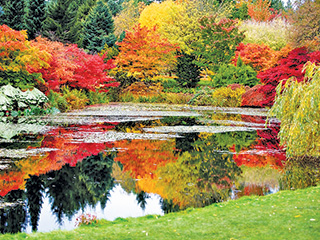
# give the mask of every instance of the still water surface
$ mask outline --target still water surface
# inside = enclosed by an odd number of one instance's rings
[[[1,118],[0,123],[0,233],[38,230],[49,231],[56,229],[73,229],[77,218],[81,213],[89,213],[110,220],[120,217],[135,217],[150,214],[163,214],[191,207],[201,207],[217,202],[252,194],[263,195],[279,191],[279,183],[286,160],[285,151],[279,147],[277,136],[279,129],[279,122],[275,119],[271,119],[269,124],[265,127],[266,109],[251,109],[167,106],[162,105],[124,104],[111,104],[107,106],[90,107],[84,110],[33,119],[13,119]]]

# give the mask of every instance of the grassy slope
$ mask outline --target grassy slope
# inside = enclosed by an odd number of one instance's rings
[[[34,233],[30,235],[25,234],[9,235],[0,236],[0,239],[38,239],[147,239],[320,239],[320,186],[302,190],[290,191],[283,191],[275,194],[262,197],[253,196],[249,197],[244,197],[238,200],[216,204],[200,209],[189,209],[183,212],[168,214],[164,216],[149,216],[138,218],[119,219],[113,222],[101,221],[95,226],[84,226],[72,231],[56,231],[48,233]]]

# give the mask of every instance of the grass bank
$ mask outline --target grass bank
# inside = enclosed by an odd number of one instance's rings
[[[320,186],[294,191],[284,191],[263,197],[254,196],[244,197],[238,200],[215,204],[201,209],[189,209],[183,212],[168,214],[164,216],[149,216],[137,218],[120,219],[110,222],[102,220],[97,224],[93,226],[83,226],[72,231],[55,231],[48,233],[42,233],[7,235],[0,236],[0,239],[82,239],[163,239],[309,239],[320,239]]]

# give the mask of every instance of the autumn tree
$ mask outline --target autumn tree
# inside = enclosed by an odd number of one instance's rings
[[[195,50],[195,53],[198,55],[197,64],[202,67],[208,67],[214,71],[214,72],[218,70],[219,66],[224,63],[228,64],[233,57],[237,46],[244,38],[244,34],[240,32],[236,24],[237,21],[229,19],[223,19],[216,23],[215,17],[212,16],[208,17],[203,17],[199,20],[201,25],[199,29],[200,35],[200,39],[192,45]]]
[[[42,74],[42,76],[46,83],[47,88],[59,92],[62,86],[67,86],[72,88],[83,89],[94,91],[98,90],[101,91],[107,91],[107,87],[114,87],[119,85],[112,78],[107,75],[107,71],[115,67],[110,59],[106,64],[103,56],[89,54],[75,45],[68,45],[66,46],[59,42],[53,42],[38,36],[32,45],[49,53],[52,56],[48,62],[50,66],[38,70],[34,70],[34,72],[38,72]]]
[[[312,50],[320,50],[320,0],[311,1],[313,0],[307,0],[300,4],[297,10],[291,15],[294,21],[293,26],[293,32],[291,37],[294,42],[296,47],[306,46]]]
[[[271,1],[267,0],[258,0],[255,2],[249,3],[248,6],[248,13],[251,18],[252,19],[259,22],[263,21],[267,21],[269,20],[271,16],[271,12],[269,10],[271,3]]]
[[[0,79],[1,85],[10,84],[16,87],[24,88],[28,88],[32,87],[38,83],[43,81],[40,74],[32,73],[30,69],[40,70],[42,68],[48,66],[47,61],[49,58],[49,54],[45,51],[43,51],[38,48],[31,45],[29,41],[27,41],[27,34],[25,30],[19,31],[14,30],[3,24],[0,28]]]
[[[146,5],[142,2],[137,3],[133,0],[128,0],[130,1],[125,1],[122,6],[123,10],[116,16],[114,18],[115,29],[114,34],[118,37],[123,34],[126,30],[131,30],[133,26],[137,24],[139,19],[140,14]]]
[[[175,56],[175,51],[179,48],[175,45],[170,43],[165,39],[160,36],[156,31],[156,27],[151,28],[143,27],[139,24],[134,27],[132,31],[128,31],[124,40],[120,43],[118,43],[120,51],[119,55],[116,58],[115,62],[118,67],[118,70],[125,72],[129,75],[135,75],[139,79],[147,79],[151,78],[156,75],[161,71],[165,69],[168,63],[172,64],[176,61]]]
[[[152,27],[157,24],[158,32],[166,38],[172,43],[178,44],[181,49],[188,54],[194,53],[191,45],[199,40],[200,34],[198,30],[200,26],[199,17],[212,15],[216,16],[217,21],[225,17],[229,17],[231,15],[232,3],[229,1],[225,1],[221,2],[213,0],[198,1],[194,0],[189,0],[187,1],[164,1],[160,3],[155,2],[145,8],[142,12],[139,21],[142,26]]]
[[[235,57],[232,62],[236,63],[239,56],[245,65],[246,64],[252,67],[255,71],[259,72],[267,69],[273,66],[278,61],[275,61],[276,57],[275,51],[273,50],[269,47],[263,44],[252,44],[250,43],[246,44],[240,43],[235,53]]]
[[[97,3],[89,13],[84,23],[83,36],[83,41],[82,46],[90,51],[95,53],[99,52],[103,49],[105,45],[112,47],[116,41],[114,33],[114,25],[111,12],[107,4],[100,0]]]
[[[261,107],[269,106],[273,105],[276,93],[276,88],[280,82],[285,85],[286,80],[294,76],[298,82],[303,81],[305,74],[303,70],[304,65],[309,61],[315,63],[320,63],[320,53],[319,51],[311,53],[308,52],[306,48],[298,48],[289,52],[288,56],[279,60],[275,66],[259,73],[257,76],[264,85],[260,87],[259,91],[264,93],[267,97],[261,103]]]
[[[45,19],[45,9],[46,5],[45,0],[36,0],[34,1],[28,1],[27,9],[26,24],[29,40],[33,39],[37,36],[36,35],[42,32],[43,23]]]

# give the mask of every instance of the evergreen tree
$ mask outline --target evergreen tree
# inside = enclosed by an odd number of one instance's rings
[[[47,37],[52,40],[59,40],[63,42],[73,42],[74,37],[71,33],[70,29],[76,25],[75,21],[76,19],[77,12],[79,5],[79,1],[75,0],[57,0],[55,1],[49,1],[47,8],[47,16],[44,22],[43,28],[44,30],[43,34]]]
[[[111,12],[113,16],[117,16],[115,15],[117,14],[122,10],[122,6],[123,0],[105,0],[105,1],[108,5]]]
[[[93,52],[99,52],[103,49],[106,44],[111,47],[115,44],[116,38],[113,33],[114,31],[114,24],[113,20],[112,15],[108,6],[108,5],[99,0],[92,10],[90,12],[84,23],[83,34],[83,47]]]
[[[176,68],[176,74],[178,77],[177,81],[181,87],[185,87],[189,88],[191,87],[195,87],[196,85],[200,80],[200,67],[196,65],[193,61],[195,60],[195,56],[184,53],[181,53],[181,56],[178,58]]]
[[[45,11],[46,3],[45,5],[46,0],[29,0],[28,3],[27,7],[26,26],[28,33],[29,40],[30,39],[34,39],[38,33],[41,33],[44,20],[45,20]]]
[[[271,0],[271,3],[270,8],[272,8],[276,10],[284,10],[284,6],[282,1],[280,0]]]
[[[26,8],[24,0],[9,0],[11,1],[6,1],[4,6],[3,7],[4,14],[0,17],[2,18],[1,24],[5,24],[12,28],[16,30],[21,30],[25,29],[25,8]]]
[[[80,0],[79,4],[79,8],[78,8],[76,17],[72,26],[71,27],[70,32],[70,36],[72,36],[71,41],[71,42],[76,43],[80,46],[82,46],[83,28],[83,24],[86,18],[89,14],[90,10],[95,6],[96,2],[96,0]]]

